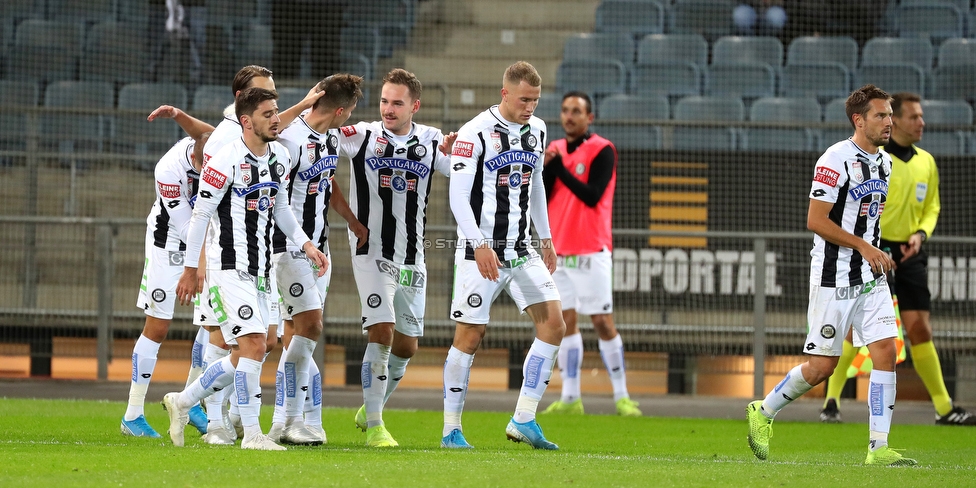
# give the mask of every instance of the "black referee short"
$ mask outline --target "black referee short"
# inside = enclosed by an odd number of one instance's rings
[[[881,239],[881,248],[889,248],[896,265],[894,285],[891,289],[898,296],[899,309],[903,311],[929,311],[931,307],[931,296],[928,288],[927,271],[927,265],[928,257],[923,247],[918,253],[902,263],[901,245],[906,243],[893,242]]]

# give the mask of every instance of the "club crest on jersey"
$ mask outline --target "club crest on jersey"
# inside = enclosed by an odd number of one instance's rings
[[[280,177],[284,175],[285,171],[284,165],[281,164],[276,162],[272,166],[273,169],[276,175]]]
[[[242,173],[242,180],[245,185],[250,185],[252,181],[251,169],[251,165],[247,163],[240,164],[240,169]]]
[[[327,143],[328,147],[333,148],[337,148],[338,146],[338,137],[334,134],[330,134],[327,140]]]
[[[502,187],[507,186],[511,188],[518,188],[521,186],[528,184],[531,173],[529,172],[522,173],[517,171],[514,171],[507,175],[499,175],[498,180],[498,186]]]
[[[491,132],[490,137],[492,141],[492,147],[495,152],[501,152],[502,148],[501,138],[501,134],[497,132]]]
[[[421,145],[417,145],[414,149],[414,154],[419,158],[423,158],[426,154],[426,147],[425,147]]]
[[[308,143],[306,146],[307,150],[308,158],[309,163],[314,163],[315,159],[315,154],[317,146],[317,144],[313,143]]]
[[[404,175],[404,171],[395,171],[393,175],[380,175],[380,187],[390,188],[397,193],[403,193],[407,191],[416,191],[416,180],[408,180]]]
[[[386,138],[382,137],[377,137],[375,147],[375,154],[378,156],[382,156],[385,154],[386,148],[389,142]]]
[[[885,204],[884,202],[876,201],[861,203],[859,215],[862,216],[867,216],[873,219],[878,217],[883,211]]]
[[[525,138],[525,145],[526,145],[528,149],[534,149],[538,144],[538,139],[534,135],[530,133]]]
[[[330,187],[331,183],[331,178],[326,177],[316,182],[309,182],[307,190],[307,195],[313,195],[323,193]]]

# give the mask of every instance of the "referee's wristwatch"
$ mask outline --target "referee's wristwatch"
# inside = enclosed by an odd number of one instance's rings
[[[915,233],[920,235],[923,243],[926,242],[928,237],[926,232],[923,230],[919,230]]]

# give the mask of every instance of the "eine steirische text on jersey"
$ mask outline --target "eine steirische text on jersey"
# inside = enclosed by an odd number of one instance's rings
[[[362,122],[340,128],[339,154],[351,160],[351,185],[348,199],[351,210],[360,222],[369,229],[368,243],[356,249],[356,236],[349,232],[351,247],[359,255],[379,255],[398,264],[424,264],[424,243],[427,209],[432,181],[432,173],[436,171],[448,176],[450,172],[450,158],[437,148],[445,138],[439,129],[414,123],[408,135],[398,136],[385,130],[382,122]]]
[[[320,250],[325,252],[329,231],[327,215],[332,191],[333,178],[338,160],[338,130],[331,130],[323,134],[316,131],[307,124],[303,117],[299,117],[280,134],[279,141],[288,151],[291,159],[291,167],[287,168],[289,176],[288,180],[287,195],[293,213],[305,233]],[[273,239],[274,252],[299,251],[297,244],[288,242],[286,235],[276,227]]]
[[[192,138],[187,137],[180,140],[165,153],[155,166],[155,189],[156,197],[147,220],[148,230],[152,237],[152,243],[155,247],[171,251],[184,251],[188,225],[196,198],[200,175],[193,166],[191,156],[195,144]]]
[[[266,153],[259,156],[252,153],[241,138],[228,144],[212,157],[202,172],[198,194],[188,234],[187,253],[192,256],[199,255],[208,222],[213,233],[208,239],[207,257],[209,269],[224,270],[234,269],[255,276],[267,276],[271,261],[271,241],[274,222],[278,221],[292,241],[304,243],[305,239],[301,228],[296,225],[286,198],[279,198],[279,192],[284,188],[291,163],[287,150],[277,142],[269,142]],[[289,219],[283,224],[286,212]]]
[[[460,128],[452,152],[452,174],[474,175],[470,197],[470,205],[481,236],[464,236],[459,226],[458,237],[465,242],[465,259],[474,260],[472,243],[484,238],[503,262],[530,255],[530,199],[532,192],[540,191],[543,205],[545,201],[544,188],[542,183],[543,157],[546,142],[546,123],[534,116],[525,125],[507,121],[500,113],[497,105],[483,112]]]
[[[829,147],[816,164],[810,195],[811,199],[832,203],[828,218],[847,232],[877,247],[880,241],[880,218],[885,205],[892,165],[890,156],[880,147],[876,153],[868,153],[857,146],[850,138]],[[867,283],[881,276],[872,271],[870,265],[856,250],[828,242],[818,235],[814,235],[814,247],[811,252],[811,283],[826,287],[846,287]]]

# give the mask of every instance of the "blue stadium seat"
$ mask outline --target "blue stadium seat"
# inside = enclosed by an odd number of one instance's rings
[[[842,63],[849,72],[853,72],[858,66],[858,46],[854,38],[841,36],[835,37],[804,36],[795,38],[789,45],[787,52],[787,65],[796,64]]]
[[[635,57],[635,47],[633,38],[629,34],[622,32],[611,32],[613,33],[583,34],[575,34],[566,39],[563,50],[563,60],[581,60],[594,59],[599,60],[614,59],[629,67],[633,66]]]
[[[680,99],[674,108],[674,120],[679,121],[712,122],[740,122],[744,120],[745,107],[741,99],[737,97],[711,97],[691,96]],[[735,150],[737,141],[737,130],[729,127],[699,127],[677,126],[673,128],[672,141],[672,148],[682,150]]]
[[[759,62],[768,64],[774,68],[782,66],[784,49],[779,39],[774,37],[748,36],[726,36],[717,40],[713,47],[713,64],[726,64]]]
[[[30,133],[29,120],[26,112],[17,109],[18,105],[32,107],[37,105],[39,100],[39,89],[37,83],[30,81],[0,80],[0,150],[26,150],[26,144],[25,137]],[[41,134],[40,128],[36,127],[35,134]]]
[[[14,43],[7,60],[6,74],[8,78],[31,80],[42,82],[76,79],[78,61],[83,43],[83,26],[79,23],[70,23],[31,19],[20,22],[16,29]]]
[[[656,96],[660,95],[669,96],[701,95],[702,86],[702,76],[698,65],[691,62],[672,62],[670,63],[644,64],[640,63],[636,65],[633,73],[630,93],[639,96]]]
[[[971,126],[973,122],[973,109],[966,100],[933,100],[925,99],[921,103],[926,124],[922,139],[916,144],[934,154],[947,155],[960,155],[965,154],[966,145],[971,135],[969,131],[952,128],[945,128],[945,126]]]
[[[661,148],[661,131],[660,127],[648,125],[637,125],[620,123],[616,124],[611,122],[645,120],[668,120],[670,110],[668,100],[664,97],[641,97],[623,94],[619,94],[606,98],[601,102],[597,111],[598,118],[593,131],[612,141],[619,150],[653,150]]]
[[[914,63],[924,71],[932,70],[934,56],[934,48],[927,38],[904,38],[876,37],[867,41],[864,47],[862,55],[862,66],[868,66],[897,63]]]
[[[747,98],[753,98],[774,96],[776,91],[776,77],[773,68],[767,63],[750,63],[722,64],[713,64],[706,69],[704,94],[713,95],[720,95],[735,96]]]
[[[668,32],[676,34],[699,34],[710,40],[732,34],[732,14],[735,3],[731,0],[675,0],[668,17]]]
[[[130,83],[143,81],[147,66],[145,47],[145,34],[146,30],[144,25],[103,22],[93,26],[88,35],[85,45],[84,54],[81,59],[80,79],[90,81],[104,81],[124,83]]]
[[[603,95],[625,93],[628,80],[628,70],[624,64],[615,60],[608,59],[604,60],[565,60],[558,66],[556,79],[557,91],[562,92],[573,90],[578,90],[589,94],[595,99]]]
[[[898,63],[867,65],[860,67],[855,76],[855,86],[862,86],[866,84],[873,84],[891,94],[907,91],[920,94],[924,93],[925,75],[922,69],[915,63]]]
[[[958,38],[945,40],[940,46],[938,52],[938,66],[976,65],[976,39]]]
[[[598,6],[595,13],[595,32],[600,33],[622,32],[634,37],[638,37],[650,34],[664,33],[665,8],[655,0],[603,0]]]
[[[944,155],[949,156],[962,155],[966,153],[966,144],[970,134],[967,132],[956,130],[948,130],[930,129],[926,128],[922,138],[916,145],[935,155]]]
[[[932,97],[940,99],[964,99],[972,101],[976,99],[976,68],[976,64],[966,65],[942,66],[935,69],[933,75],[934,86],[932,92]]]
[[[921,102],[924,120],[928,126],[949,125],[968,125],[973,123],[973,109],[966,100],[934,100],[926,99]]]
[[[821,130],[820,145],[818,149],[823,150],[840,141],[848,138],[853,135],[854,130],[847,118],[845,105],[846,101],[846,97],[831,100],[824,108],[824,123],[830,123],[843,124],[843,127],[825,129]]]
[[[146,116],[150,111],[164,104],[180,107],[187,107],[187,92],[181,85],[168,83],[137,83],[123,86],[119,92],[118,107],[120,111],[135,111],[135,113],[117,115],[114,120],[112,135],[113,147],[122,152],[133,152],[137,154],[148,154],[161,153],[174,144],[181,134],[178,125],[172,120],[156,120],[148,123]]]
[[[784,96],[793,97],[804,97],[811,96],[826,100],[838,97],[845,97],[850,93],[852,76],[843,64],[835,62],[825,62],[816,64],[789,64],[783,68],[783,76],[781,86],[781,92]]]
[[[749,127],[742,130],[741,149],[759,151],[812,151],[816,149],[817,133],[809,128],[759,128]],[[756,122],[788,122],[817,124],[821,119],[821,108],[819,102],[814,98],[767,97],[756,100],[750,108],[750,120]]]
[[[546,121],[550,128],[553,124],[558,125],[560,120],[561,107],[562,97],[562,93],[544,92],[540,95],[540,99],[534,114],[538,117]]]
[[[221,114],[225,108],[234,103],[234,98],[230,86],[220,85],[202,85],[197,87],[193,95],[191,110],[194,112],[194,116],[206,121],[214,126],[222,120]]]
[[[949,38],[962,36],[964,32],[964,11],[948,2],[928,3],[910,2],[899,5],[892,14],[893,29],[900,37],[922,37],[938,44]]]
[[[91,23],[104,22],[113,22],[117,20],[117,7],[116,0],[47,0],[48,19],[59,21]],[[121,0],[126,1],[136,3],[132,0]]]
[[[646,36],[638,43],[637,54],[637,64],[683,63],[690,62],[702,68],[708,64],[708,44],[704,37],[698,34],[655,34]]]
[[[63,153],[72,153],[77,150],[102,151],[106,132],[106,116],[101,114],[69,113],[50,112],[42,114],[40,118],[41,127],[44,133],[59,135],[56,139],[50,139],[57,143],[58,150]],[[82,108],[107,110],[114,107],[114,91],[112,85],[106,82],[72,81],[60,81],[48,85],[44,94],[44,106],[55,108]]]

